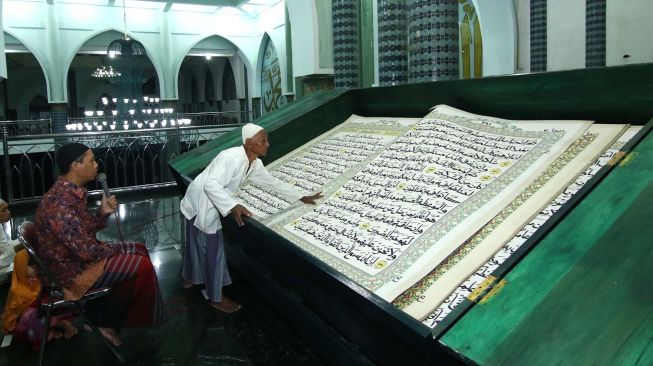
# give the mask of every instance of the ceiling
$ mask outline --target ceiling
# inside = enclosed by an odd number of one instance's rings
[[[231,8],[253,17],[256,17],[273,6],[285,0],[171,0],[74,0],[44,0],[50,3],[83,4],[91,4],[101,6],[114,6],[123,7],[123,1],[126,8],[139,8],[158,9],[165,12],[172,11],[183,11],[209,13],[216,12],[224,8]]]

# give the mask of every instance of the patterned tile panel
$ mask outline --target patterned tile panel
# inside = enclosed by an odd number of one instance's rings
[[[406,0],[379,0],[378,5],[378,17],[379,79],[380,85],[398,85],[407,83],[408,79],[408,67],[406,13],[407,14]]]
[[[586,0],[586,67],[602,67],[606,65],[606,0]]]
[[[66,124],[68,124],[68,115],[67,111],[54,111],[54,110],[50,112],[50,116],[52,127],[53,133],[62,133],[66,132]]]
[[[541,72],[546,71],[547,67],[547,0],[531,0],[530,5],[530,32],[531,54],[531,72]]]
[[[332,6],[333,28],[334,75],[335,77],[335,84],[337,88],[354,88],[359,87],[359,37],[358,30],[359,26],[358,21],[358,0],[333,0]]]
[[[409,82],[413,83],[440,80],[458,79],[459,75],[459,45],[458,22],[458,2],[449,0],[407,0],[408,12],[408,50],[409,60],[408,64]]]
[[[261,109],[262,111],[261,104],[261,98],[259,97],[253,97],[252,99],[252,103],[253,119],[257,119],[261,117]]]

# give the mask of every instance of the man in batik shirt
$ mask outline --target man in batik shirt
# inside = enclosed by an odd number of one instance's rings
[[[121,327],[159,324],[162,320],[161,299],[156,274],[144,244],[130,242],[110,243],[97,240],[96,233],[107,226],[108,217],[118,206],[115,196],[102,197],[101,205],[94,214],[87,209],[87,191],[84,185],[95,179],[98,167],[92,150],[80,143],[72,143],[63,146],[57,153],[56,159],[61,175],[52,187],[43,197],[36,211],[35,222],[39,232],[39,243],[36,249],[37,253],[63,285],[65,298],[78,300],[89,290],[108,286],[113,287],[109,295],[87,303],[85,308],[89,316],[99,327],[104,336],[115,345],[122,344],[117,332]]]

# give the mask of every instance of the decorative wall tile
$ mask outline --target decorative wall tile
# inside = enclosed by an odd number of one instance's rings
[[[546,71],[547,67],[547,0],[531,0],[530,5],[530,32],[531,54],[531,72],[541,72]]]
[[[378,49],[379,79],[380,85],[397,85],[407,83],[408,79],[407,29],[406,20],[407,11],[406,0],[379,0],[378,5]]]
[[[66,126],[68,123],[68,112],[66,109],[67,105],[63,104],[57,104],[56,107],[53,107],[50,113],[50,120],[52,124],[52,133],[62,133],[66,132]]]
[[[253,97],[252,99],[252,103],[253,119],[257,119],[261,117],[261,98],[257,97]]]
[[[332,7],[333,30],[334,74],[336,88],[354,88],[359,87],[359,37],[358,30],[359,26],[358,21],[358,0],[333,0]]]
[[[458,2],[450,0],[407,0],[408,12],[408,60],[409,82],[413,83],[440,80],[458,79],[459,73],[459,45],[458,22]]]
[[[602,67],[606,65],[606,0],[586,0],[586,67]]]
[[[242,99],[239,99],[239,109],[240,111],[241,119],[240,123],[245,123],[250,122],[247,116],[249,108],[248,104],[248,100],[244,98],[240,98]]]
[[[243,65],[243,75],[244,81],[245,87],[244,85],[245,99],[245,112],[249,114],[249,105],[247,101],[249,101],[249,86],[248,75],[247,66],[244,62]]]

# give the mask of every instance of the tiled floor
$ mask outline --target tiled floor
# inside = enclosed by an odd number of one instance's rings
[[[198,289],[186,290],[181,288],[180,275],[181,255],[178,249],[181,239],[180,219],[178,215],[178,197],[151,200],[142,200],[120,205],[120,228],[126,239],[147,241],[157,272],[169,319],[160,327],[124,329],[121,334],[123,342],[120,351],[132,365],[318,365],[322,363],[300,338],[232,267],[231,272],[234,284],[225,289],[226,294],[244,306],[238,313],[227,315],[216,311],[209,307]],[[114,357],[93,334],[81,330],[78,335],[69,340],[57,340],[50,342],[47,349],[48,363],[52,365],[117,365]],[[8,347],[0,349],[0,365],[36,365],[38,353],[16,340]],[[100,234],[102,239],[117,238],[118,232],[115,220],[111,220],[110,227]],[[14,210],[15,226],[22,221],[31,219],[30,215]],[[0,306],[4,306],[7,289],[7,284],[0,289]]]

